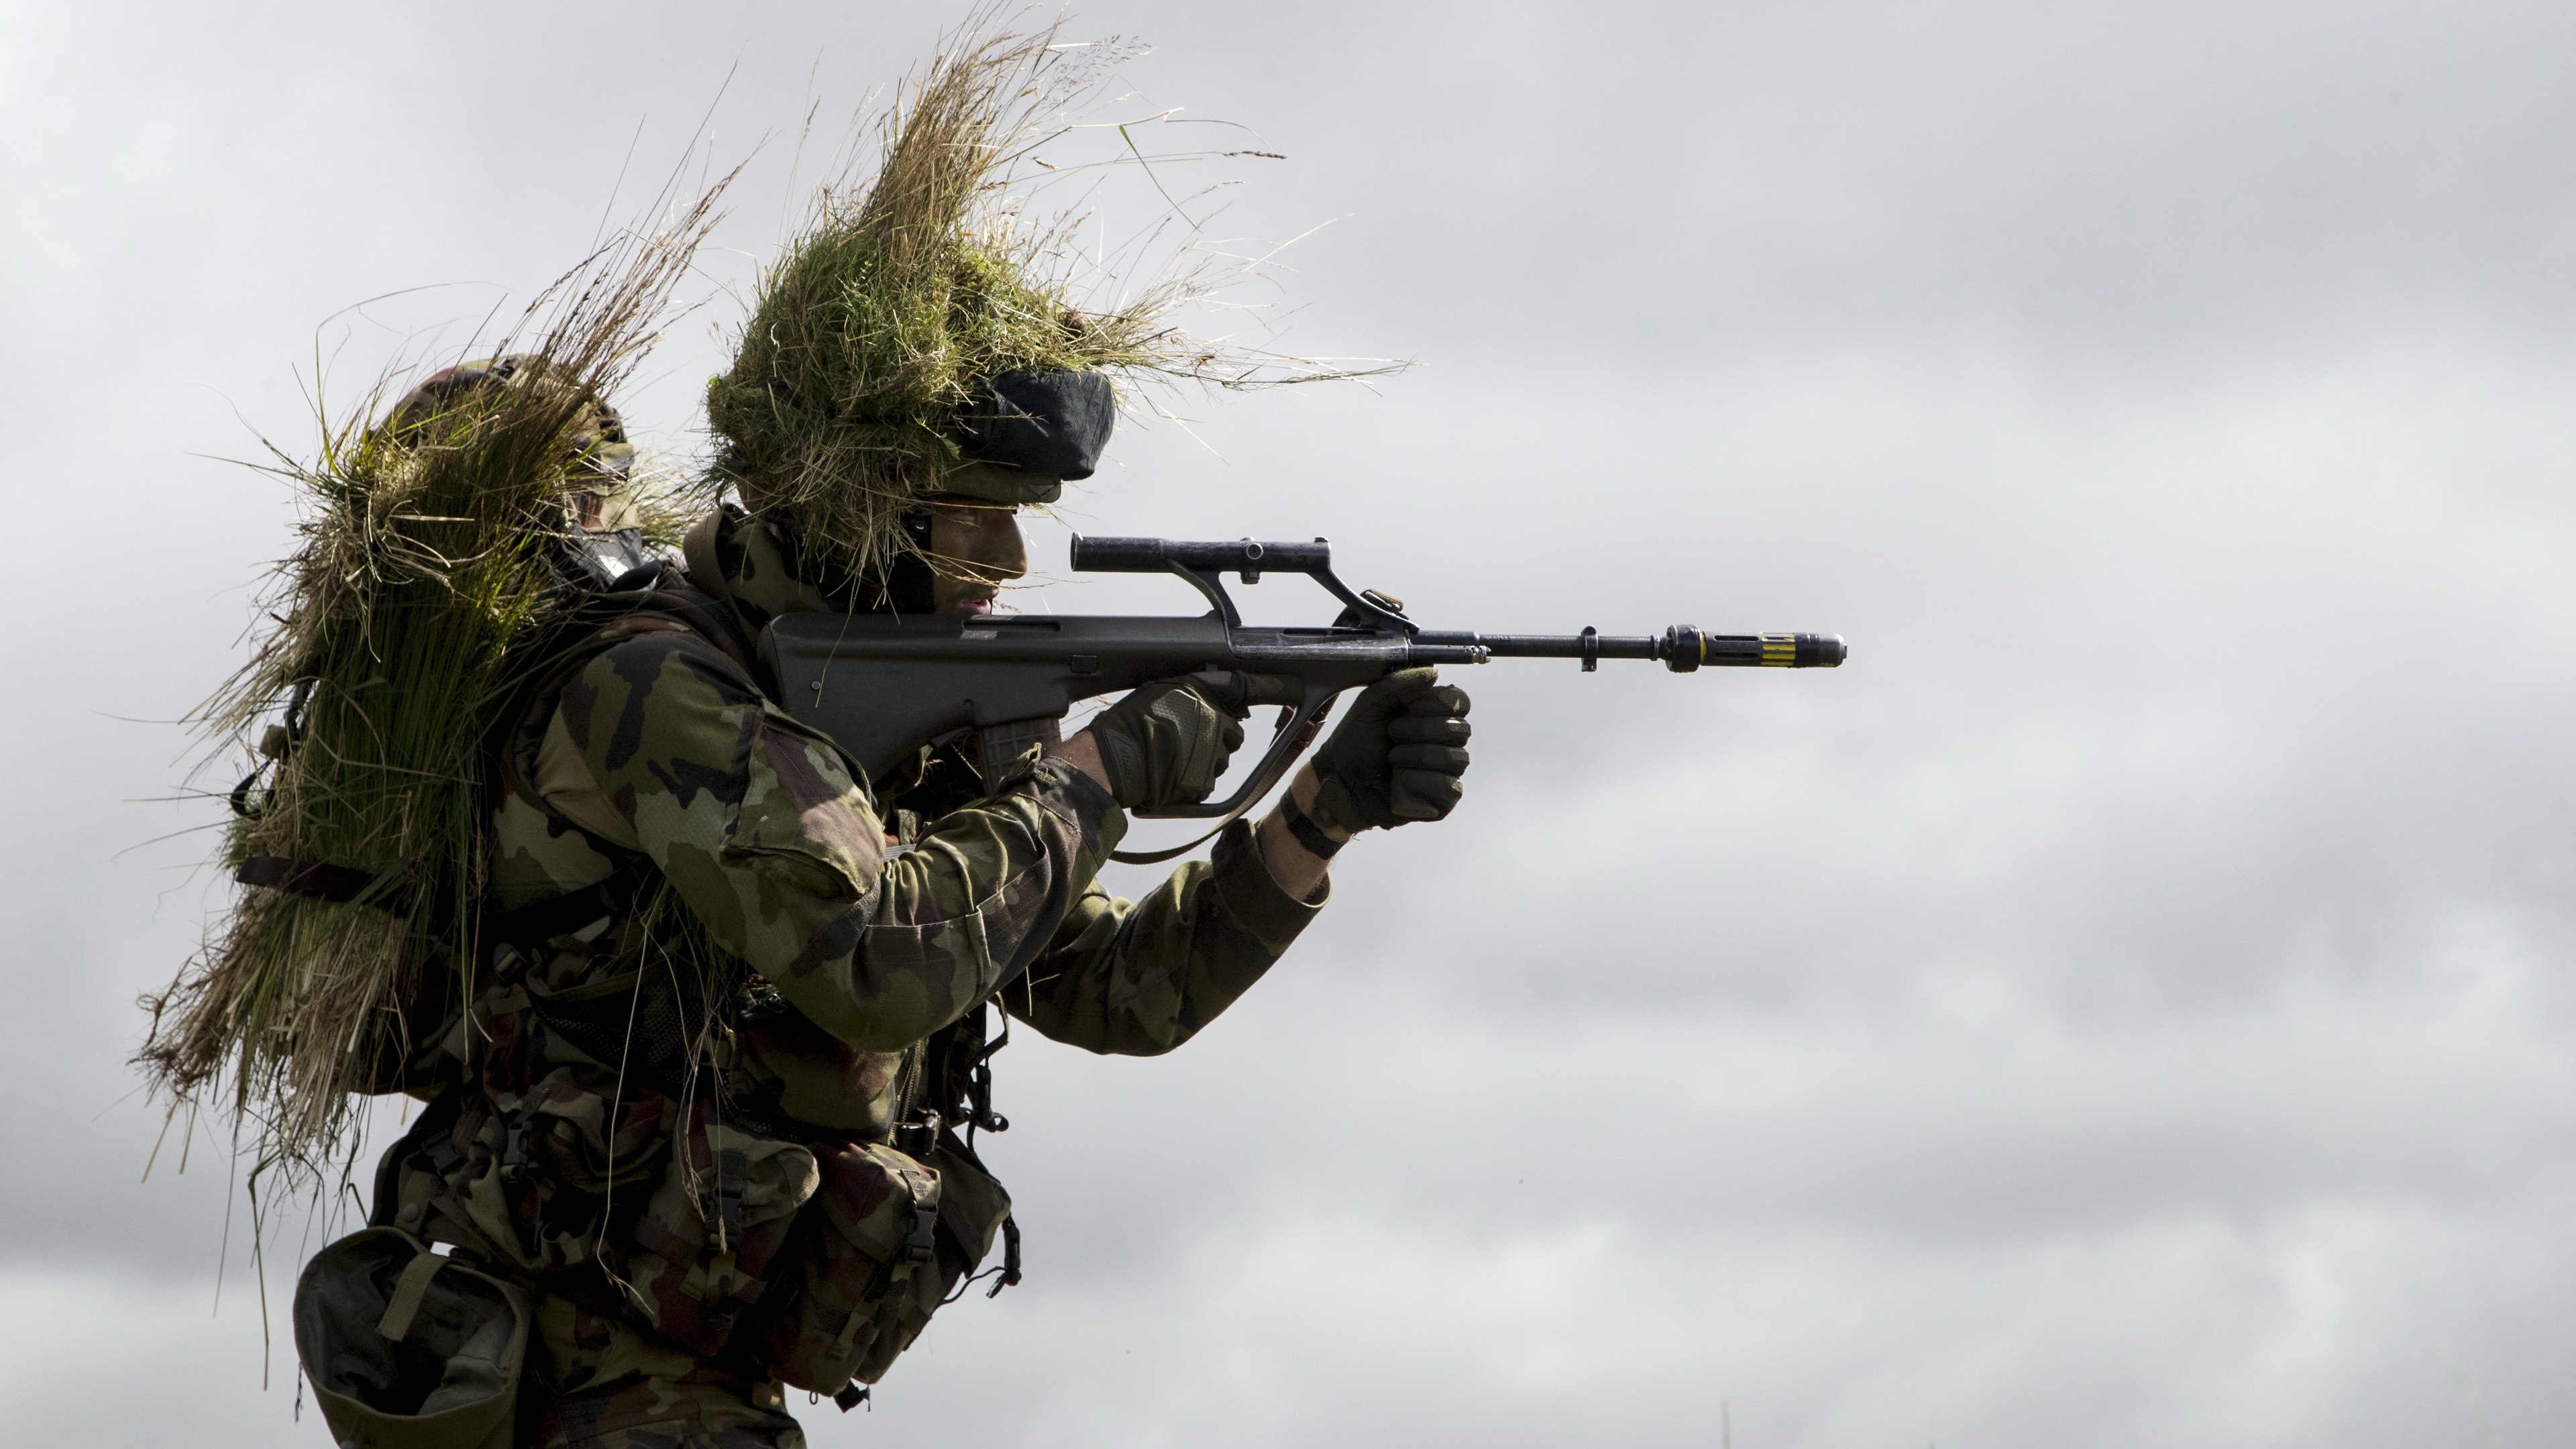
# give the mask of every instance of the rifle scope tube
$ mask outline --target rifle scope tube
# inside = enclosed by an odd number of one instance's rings
[[[1703,667],[1838,667],[1849,653],[1841,636],[1804,633],[1748,635],[1713,635],[1689,626],[1674,626],[1661,636],[1563,635],[1516,635],[1425,631],[1414,637],[1417,646],[1480,646],[1493,657],[1662,660],[1673,672],[1691,672]]]
[[[1175,565],[1198,572],[1233,571],[1299,573],[1330,569],[1330,544],[1324,538],[1305,542],[1243,540],[1223,541],[1193,541],[1143,537],[1077,537],[1072,540],[1070,562],[1074,571],[1163,573]]]

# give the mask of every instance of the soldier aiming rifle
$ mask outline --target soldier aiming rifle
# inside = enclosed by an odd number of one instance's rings
[[[341,1442],[441,1449],[775,1449],[803,1444],[788,1387],[857,1405],[945,1302],[1020,1281],[1020,1233],[976,1141],[1003,1128],[991,1062],[1013,1022],[1093,1052],[1154,1056],[1187,1042],[1262,977],[1328,902],[1331,865],[1358,835],[1449,817],[1469,766],[1469,696],[1437,670],[1511,655],[1798,667],[1840,663],[1841,641],[1814,635],[1504,636],[1424,631],[1390,597],[1342,585],[1323,544],[1079,539],[1076,569],[1176,573],[1212,605],[1205,617],[1002,616],[995,598],[1028,567],[1017,515],[1093,474],[1116,418],[1115,374],[1194,374],[1206,358],[1148,311],[1084,317],[976,209],[1018,107],[1055,59],[1043,34],[957,40],[895,120],[873,188],[827,205],[764,281],[732,367],[708,389],[719,504],[683,530],[677,559],[650,556],[609,385],[632,348],[607,321],[556,333],[541,353],[450,368],[414,391],[313,481],[327,508],[234,718],[276,709],[227,854],[244,894],[208,959],[166,997],[147,1060],[175,1097],[200,1092],[226,1060],[259,1086],[282,1161],[322,1156],[350,1093],[405,1091],[426,1104],[377,1166],[367,1228],[317,1253],[297,1290],[295,1336],[318,1401]],[[1214,820],[1213,848],[1131,903],[1097,881],[1120,854],[1130,815]],[[1221,577],[1301,573],[1342,605],[1320,626],[1247,626]],[[1255,706],[1280,705],[1277,732],[1237,791],[1211,803]],[[1080,732],[1058,735],[1072,703],[1124,691]],[[1350,706],[1303,764],[1337,697]]]

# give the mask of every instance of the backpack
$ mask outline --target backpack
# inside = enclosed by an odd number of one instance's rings
[[[470,998],[488,837],[489,739],[562,640],[616,605],[612,572],[645,562],[647,541],[674,533],[679,502],[638,491],[621,420],[579,368],[519,355],[447,368],[407,394],[380,424],[351,423],[326,439],[318,463],[279,467],[306,495],[301,548],[281,566],[253,657],[190,721],[210,740],[255,745],[253,770],[227,796],[233,813],[218,860],[242,889],[168,991],[144,999],[154,1021],[138,1062],[175,1107],[228,1089],[230,1109],[252,1120],[258,1161],[315,1184],[354,1148],[352,1095],[425,1087],[417,1075],[436,1054],[433,1029]]]

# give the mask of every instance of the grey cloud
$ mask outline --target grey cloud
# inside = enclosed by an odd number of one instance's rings
[[[1065,513],[1085,531],[1334,538],[1348,572],[1454,628],[1835,628],[1856,644],[1843,672],[1751,678],[1499,663],[1475,672],[1478,771],[1457,821],[1360,842],[1314,935],[1205,1041],[1165,1061],[1101,1061],[1025,1040],[999,1062],[1014,1132],[992,1144],[1031,1233],[1030,1284],[945,1319],[866,1422],[810,1415],[817,1444],[906,1435],[999,1442],[1712,1442],[1721,1398],[1741,1444],[2551,1443],[2570,1406],[2548,1349],[2570,1260],[2567,952],[2568,464],[2566,20],[2544,7],[1303,7],[1289,11],[1095,4],[1075,27],[1151,38],[1140,102],[1235,118],[1292,161],[1253,172],[1228,234],[1293,236],[1288,345],[1427,360],[1382,387],[1176,403],[1191,425],[1130,429]],[[701,292],[626,403],[678,451],[741,288],[865,86],[901,72],[948,13],[936,6],[392,14],[279,6],[132,14],[21,10],[6,46],[8,247],[19,678],[7,729],[23,843],[4,860],[14,1007],[0,1026],[14,1192],[0,1203],[0,1298],[15,1306],[0,1399],[50,1440],[270,1442],[289,1394],[260,1395],[238,1215],[223,1316],[206,1317],[223,1226],[221,1138],[203,1125],[188,1176],[136,1184],[160,1123],[120,1063],[212,900],[199,838],[113,853],[212,816],[206,802],[156,805],[186,766],[166,719],[205,696],[237,657],[250,576],[292,522],[272,483],[209,460],[307,436],[298,364],[348,399],[387,358],[457,346],[504,294],[515,308],[667,175],[704,116],[720,162],[767,134]],[[1064,609],[1189,608],[1172,585],[1056,579],[1030,601]],[[1246,601],[1295,623],[1321,604],[1275,578]],[[135,1344],[168,1370],[138,1391]]]

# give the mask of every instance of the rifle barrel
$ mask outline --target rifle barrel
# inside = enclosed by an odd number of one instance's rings
[[[1690,672],[1702,667],[1838,667],[1849,653],[1841,636],[1800,633],[1741,635],[1707,634],[1691,626],[1676,626],[1660,636],[1605,636],[1589,630],[1577,635],[1531,635],[1425,631],[1415,636],[1416,645],[1480,646],[1494,657],[1573,658],[1583,660],[1588,669],[1598,659],[1660,659],[1674,672]]]

